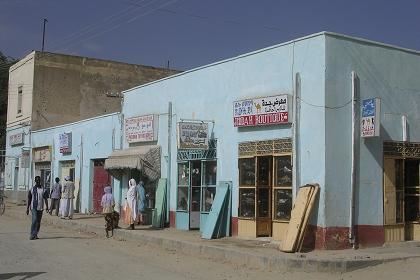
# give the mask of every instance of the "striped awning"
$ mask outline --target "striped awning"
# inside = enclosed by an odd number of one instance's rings
[[[109,172],[115,177],[120,178],[122,173],[125,169],[137,169],[139,170],[152,181],[156,180],[160,178],[160,164],[161,166],[160,157],[160,146],[156,145],[148,145],[144,146],[132,147],[120,150],[115,150],[105,161],[105,169]]]

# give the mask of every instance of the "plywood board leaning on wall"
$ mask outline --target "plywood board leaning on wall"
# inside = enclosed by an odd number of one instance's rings
[[[319,188],[319,184],[309,184],[300,188],[295,202],[292,209],[291,213],[291,217],[286,234],[286,236],[281,245],[279,249],[284,252],[294,252],[301,249],[306,228]]]

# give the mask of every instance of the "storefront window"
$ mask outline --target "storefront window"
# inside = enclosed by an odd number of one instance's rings
[[[188,187],[178,187],[177,206],[177,210],[187,211],[188,209]]]
[[[239,189],[239,215],[240,217],[249,218],[254,218],[255,216],[255,188],[243,188]]]
[[[205,212],[210,212],[216,193],[216,187],[203,187],[202,198],[202,211]]]
[[[201,161],[192,161],[191,164],[191,180],[192,186],[201,186]]]
[[[292,178],[293,180],[292,171],[292,155],[274,156],[274,200],[273,219],[278,220],[290,220],[291,211],[292,207]]]
[[[255,186],[255,159],[253,158],[245,158],[243,159],[239,159],[239,185],[242,186]]]
[[[289,155],[285,155],[287,156],[283,156],[275,157],[275,185],[278,186],[292,186],[292,171],[291,156]]]
[[[217,162],[215,161],[205,161],[204,163],[203,161],[204,167],[204,185],[208,186],[211,185],[216,185],[216,180],[217,166]]]
[[[179,163],[178,166],[178,185],[181,186],[189,186],[189,163],[187,162],[183,162],[185,163]]]
[[[279,220],[290,220],[291,211],[292,207],[292,190],[290,189],[275,189],[274,192],[274,219]]]

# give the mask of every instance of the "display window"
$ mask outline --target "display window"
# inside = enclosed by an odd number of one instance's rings
[[[200,212],[210,212],[216,194],[217,170],[217,164],[216,160],[193,160],[195,161],[179,162],[178,165],[178,180],[177,203],[177,210],[181,211]]]

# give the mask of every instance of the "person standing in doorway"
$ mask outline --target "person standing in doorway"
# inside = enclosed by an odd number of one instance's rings
[[[55,182],[52,187],[51,192],[51,196],[50,194],[51,200],[50,215],[52,215],[52,212],[54,208],[55,210],[55,215],[58,216],[59,211],[59,207],[62,189],[62,187],[60,183],[59,184],[60,180],[57,176],[57,178],[55,178]]]
[[[26,214],[28,215],[30,209],[32,213],[32,220],[31,227],[30,240],[38,239],[38,235],[40,228],[42,218],[44,201],[46,206],[46,210],[48,213],[48,194],[45,190],[41,183],[41,177],[36,175],[35,180],[35,186],[28,192],[27,207]]]
[[[138,209],[137,208],[138,193],[137,189],[137,185],[135,179],[130,179],[129,182],[129,188],[127,192],[126,203],[126,209],[125,214],[126,218],[125,220],[128,225],[129,223],[129,227],[126,229],[130,229],[134,230],[134,224],[137,218]]]
[[[140,181],[138,185],[138,208],[139,224],[143,225],[144,224],[145,206],[145,199],[146,201],[145,193],[144,182],[142,181]]]
[[[67,216],[70,220],[71,219],[73,218],[74,208],[73,204],[75,187],[73,182],[71,180],[70,176],[66,176],[65,178],[65,182],[63,186],[62,192],[62,196],[60,204],[60,215],[62,219],[65,219]]]

